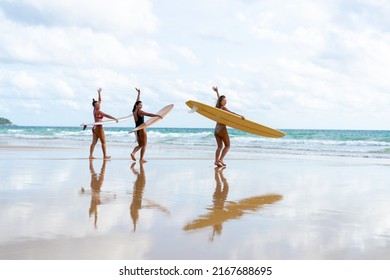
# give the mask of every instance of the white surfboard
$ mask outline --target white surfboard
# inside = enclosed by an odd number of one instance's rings
[[[130,133],[144,129],[161,120],[159,117],[152,117],[145,122],[128,133]],[[163,108],[158,112],[156,114],[161,116],[164,117],[172,110],[174,106],[173,104],[169,104]]]
[[[88,123],[83,123],[79,125],[82,126],[83,126],[83,130],[85,130],[87,126],[104,125],[110,124],[117,123],[116,120],[109,119],[107,120],[98,122]],[[120,118],[118,118],[118,122],[121,122],[126,121],[132,118],[134,116],[131,114]]]

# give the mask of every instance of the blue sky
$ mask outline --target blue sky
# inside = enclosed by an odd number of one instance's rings
[[[390,68],[390,2],[383,0],[360,1],[338,0],[321,1],[189,0],[144,1],[120,0],[0,0],[0,115],[19,125],[77,126],[92,119],[91,99],[96,97],[98,86],[103,88],[102,111],[118,117],[128,115],[136,97],[135,87],[140,87],[145,111],[155,112],[169,103],[175,104],[175,109],[157,126],[172,127],[213,127],[214,123],[196,114],[189,114],[185,102],[190,99],[214,105],[216,97],[211,88],[215,84],[227,96],[229,109],[243,115],[248,119],[277,128],[360,129],[389,129],[390,81],[387,74]],[[123,125],[134,126],[132,122]]]

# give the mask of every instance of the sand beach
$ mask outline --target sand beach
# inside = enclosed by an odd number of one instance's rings
[[[147,152],[147,163],[141,165],[131,160],[129,154],[132,147],[107,143],[112,160],[102,161],[99,143],[96,152],[97,159],[90,161],[88,157],[88,143],[74,145],[58,142],[47,147],[40,141],[19,142],[10,140],[0,142],[0,202],[0,259],[5,260],[125,260],[203,260],[208,259],[231,260],[252,260],[256,259],[277,260],[374,260],[390,258],[390,161],[386,159],[373,159],[324,156],[238,153],[232,148],[226,160],[228,166],[222,169],[213,167],[213,152],[208,150],[183,152],[183,149],[166,149],[150,146]]]

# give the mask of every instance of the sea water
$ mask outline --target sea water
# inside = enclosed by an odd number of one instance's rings
[[[301,129],[280,129],[286,133],[286,137],[278,138],[269,138],[246,133],[233,129],[229,129],[231,144],[231,152],[255,155],[269,154],[348,157],[371,158],[390,158],[390,131],[358,130],[323,130]],[[83,131],[80,127],[51,127],[19,126],[0,127],[0,145],[56,146],[82,146],[89,146],[92,136],[90,127]],[[153,128],[148,128],[148,146],[157,149],[168,149],[183,150],[184,156],[186,151],[199,151],[212,153],[216,145],[212,128]],[[114,127],[106,126],[105,131],[108,145],[125,146],[134,146],[135,138],[134,133],[129,133],[130,128],[122,127]]]

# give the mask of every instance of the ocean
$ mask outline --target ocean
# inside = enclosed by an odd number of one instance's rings
[[[286,137],[275,139],[253,135],[229,128],[231,143],[231,149],[229,153],[245,154],[257,157],[263,154],[320,156],[371,158],[379,158],[390,159],[390,131],[356,130],[323,130],[301,129],[280,129],[286,133]],[[84,132],[80,127],[51,127],[19,126],[2,126],[0,130],[0,145],[61,146],[68,147],[87,147],[91,141],[91,129],[87,128]],[[157,149],[172,149],[181,150],[194,152],[199,151],[212,155],[216,145],[213,133],[213,128],[160,128],[150,127],[148,131],[148,146]],[[106,126],[105,131],[108,145],[121,146],[135,146],[135,136],[128,133],[131,128]]]

